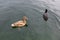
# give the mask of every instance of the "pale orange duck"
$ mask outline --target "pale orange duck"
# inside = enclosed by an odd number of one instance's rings
[[[16,22],[12,24],[11,23],[12,28],[20,28],[26,26],[27,26],[27,22],[28,18],[25,16],[23,16],[22,20]]]

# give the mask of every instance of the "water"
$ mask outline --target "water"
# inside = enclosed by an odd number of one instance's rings
[[[57,1],[55,2],[56,1],[54,0],[49,1],[45,0],[47,1],[41,0],[0,0],[0,40],[60,40],[60,16],[59,11],[60,11],[56,4],[54,4],[54,2],[56,3]],[[28,22],[27,20],[28,27],[21,28],[21,29],[19,32],[17,28],[15,29],[14,30],[11,26],[12,23],[22,19],[23,16],[27,16],[28,18]],[[44,21],[42,17],[43,14],[45,9],[47,8],[48,10],[48,16],[49,18],[47,22]]]

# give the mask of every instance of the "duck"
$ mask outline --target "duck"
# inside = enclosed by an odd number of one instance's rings
[[[43,18],[46,22],[48,19],[48,13],[47,15],[48,10],[46,8],[45,11],[43,15]]]
[[[27,22],[28,18],[25,16],[23,16],[22,20],[20,20],[11,24],[12,28],[20,28],[26,26],[27,26]]]

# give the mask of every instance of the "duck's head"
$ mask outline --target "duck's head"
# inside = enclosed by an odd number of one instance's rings
[[[25,16],[23,16],[23,20],[27,20],[29,19]]]

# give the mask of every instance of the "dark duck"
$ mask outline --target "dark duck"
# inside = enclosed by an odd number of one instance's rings
[[[48,16],[47,11],[49,10],[45,9],[45,11],[43,15],[43,18],[46,22],[48,20]]]

